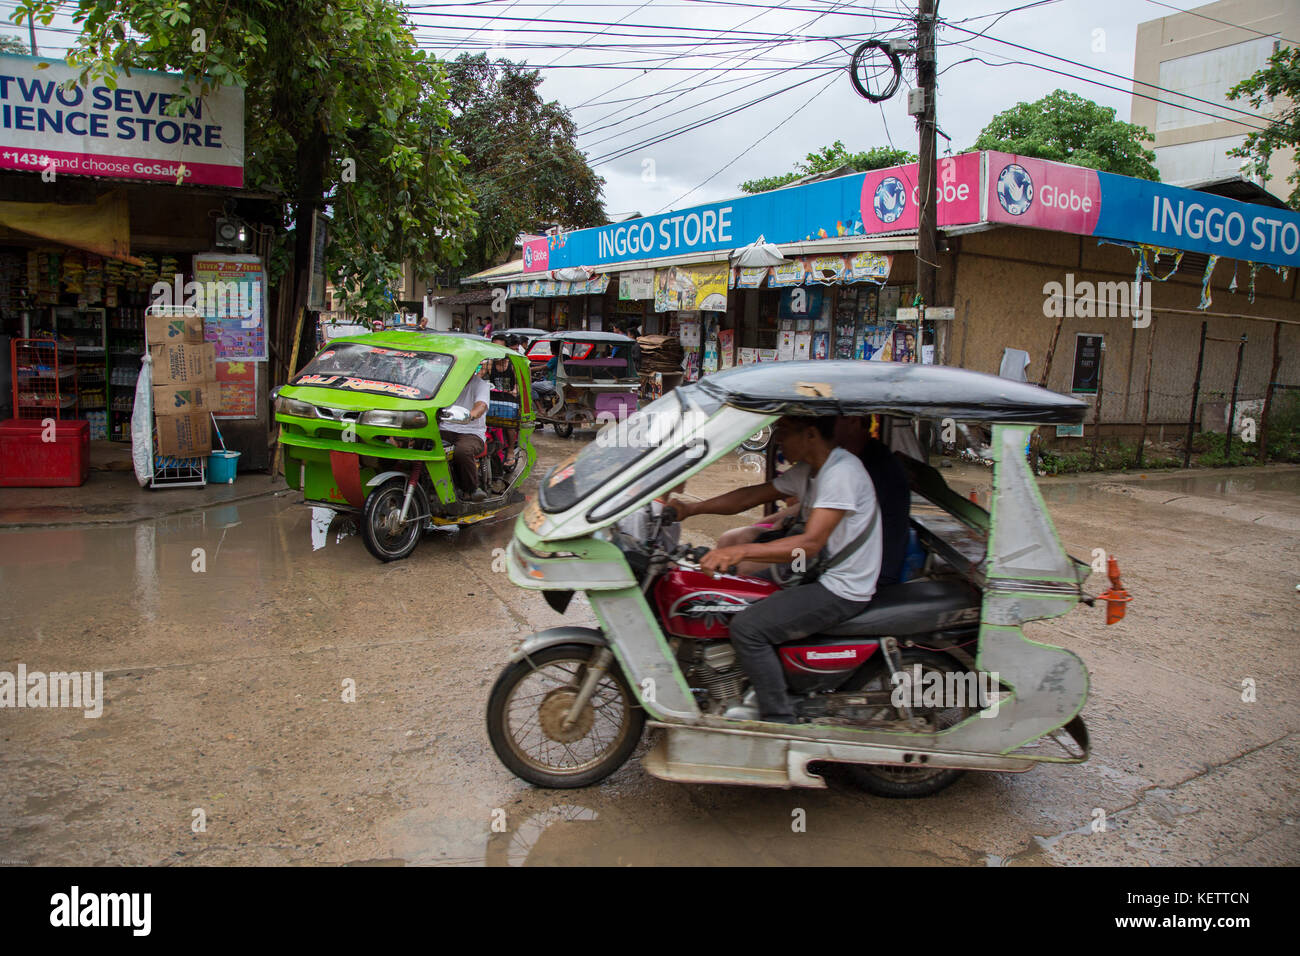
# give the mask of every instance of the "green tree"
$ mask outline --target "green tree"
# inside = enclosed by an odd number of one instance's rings
[[[607,222],[602,201],[603,179],[594,173],[576,144],[576,127],[567,110],[556,102],[545,102],[538,92],[541,73],[503,59],[490,61],[485,54],[463,55],[447,64],[452,115],[450,126],[456,144],[469,161],[463,177],[474,193],[479,230],[468,250],[464,268],[468,274],[509,259],[517,234],[537,229],[540,223],[553,222],[569,229],[600,225]]]
[[[10,53],[27,54],[31,51],[28,42],[23,40],[18,37],[10,35],[0,35],[0,53]]]
[[[978,137],[973,148],[979,150],[995,150],[1067,163],[1108,172],[1157,181],[1160,175],[1154,165],[1155,153],[1141,145],[1154,139],[1146,128],[1117,120],[1116,111],[1072,93],[1059,89],[1034,103],[1021,103],[994,116]]]
[[[1267,65],[1250,77],[1235,85],[1227,94],[1228,99],[1235,100],[1246,97],[1254,109],[1261,109],[1267,100],[1277,103],[1277,110],[1264,130],[1248,133],[1241,147],[1229,151],[1228,155],[1247,159],[1252,169],[1266,183],[1270,177],[1269,166],[1273,153],[1280,149],[1292,148],[1294,169],[1285,180],[1294,185],[1287,202],[1294,209],[1300,210],[1300,47],[1282,47],[1271,55]]]
[[[114,84],[117,73],[142,68],[180,72],[188,98],[199,98],[222,86],[239,86],[245,91],[245,183],[251,188],[270,189],[288,197],[283,224],[293,230],[272,255],[272,271],[285,267],[292,244],[294,270],[293,314],[306,304],[310,228],[312,210],[328,207],[334,217],[328,267],[342,297],[352,310],[377,314],[383,310],[387,290],[400,280],[402,262],[410,260],[422,278],[463,259],[465,237],[472,231],[473,213],[460,173],[464,160],[451,141],[444,68],[418,49],[403,8],[391,0],[241,0],[75,0],[20,0],[14,22],[30,17],[48,25],[59,6],[70,6],[80,34],[66,58],[81,70],[80,82]],[[168,108],[178,114],[188,100],[176,100]]]
[[[917,158],[915,154],[891,147],[874,147],[865,151],[853,153],[848,151],[842,142],[838,140],[832,144],[807,154],[804,161],[795,162],[795,171],[744,182],[740,187],[745,193],[756,193],[775,189],[808,175],[828,172],[847,166],[857,172],[862,172],[915,162]]]

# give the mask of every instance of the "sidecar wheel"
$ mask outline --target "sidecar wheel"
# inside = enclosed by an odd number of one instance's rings
[[[598,649],[587,645],[570,644],[552,647],[505,667],[495,684],[488,701],[487,724],[489,739],[499,759],[515,775],[536,786],[563,789],[585,787],[604,779],[624,764],[639,743],[646,716],[616,662],[612,662],[575,725],[566,729],[559,724],[586,672],[587,663]]]
[[[566,438],[572,435],[574,428],[573,423],[562,423],[556,422],[553,426],[558,436]]]
[[[419,542],[430,510],[427,495],[423,487],[416,485],[407,517],[426,516],[396,528],[395,524],[405,497],[406,483],[405,479],[395,478],[375,489],[366,497],[360,522],[361,536],[368,551],[380,561],[387,562],[403,559],[411,554]]]

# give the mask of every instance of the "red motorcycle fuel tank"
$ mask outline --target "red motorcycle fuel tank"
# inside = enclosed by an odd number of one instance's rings
[[[775,583],[760,578],[726,575],[715,577],[710,573],[676,568],[658,578],[653,587],[654,602],[665,631],[672,636],[696,639],[729,639],[729,623],[734,615],[779,590]]]

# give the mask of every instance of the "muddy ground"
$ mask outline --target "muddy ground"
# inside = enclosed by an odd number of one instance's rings
[[[635,758],[602,785],[568,792],[536,790],[505,771],[489,748],[482,715],[489,687],[521,635],[557,623],[591,621],[585,606],[562,618],[499,571],[511,520],[428,535],[409,561],[381,566],[354,536],[313,533],[311,513],[289,491],[155,520],[0,530],[0,586],[7,611],[0,639],[0,669],[103,671],[106,702],[98,719],[67,709],[0,709],[0,863],[19,864],[973,864],[1300,864],[1300,710],[1295,689],[1300,678],[1300,468],[1043,481],[1045,497],[1067,549],[1084,558],[1100,547],[1118,558],[1134,601],[1124,622],[1107,629],[1103,610],[1081,606],[1063,619],[1029,626],[1028,636],[1073,649],[1092,671],[1092,695],[1084,712],[1094,751],[1085,765],[1042,766],[1024,775],[968,775],[937,797],[904,802],[867,796],[834,774],[824,792],[669,784],[648,776]],[[753,478],[733,456],[692,483],[690,492],[704,496]],[[956,489],[988,492],[989,471],[963,466],[944,472]],[[564,441],[547,432],[538,442],[542,464],[557,462],[590,434]],[[732,521],[701,518],[687,523],[688,538],[707,543]],[[807,831],[793,832],[792,812],[802,809]],[[266,476],[240,476],[241,490]]]

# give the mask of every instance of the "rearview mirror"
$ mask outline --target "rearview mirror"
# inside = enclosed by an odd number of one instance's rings
[[[461,406],[456,405],[452,405],[442,409],[439,413],[439,420],[448,422],[459,423],[469,422],[470,418],[470,411]]]

